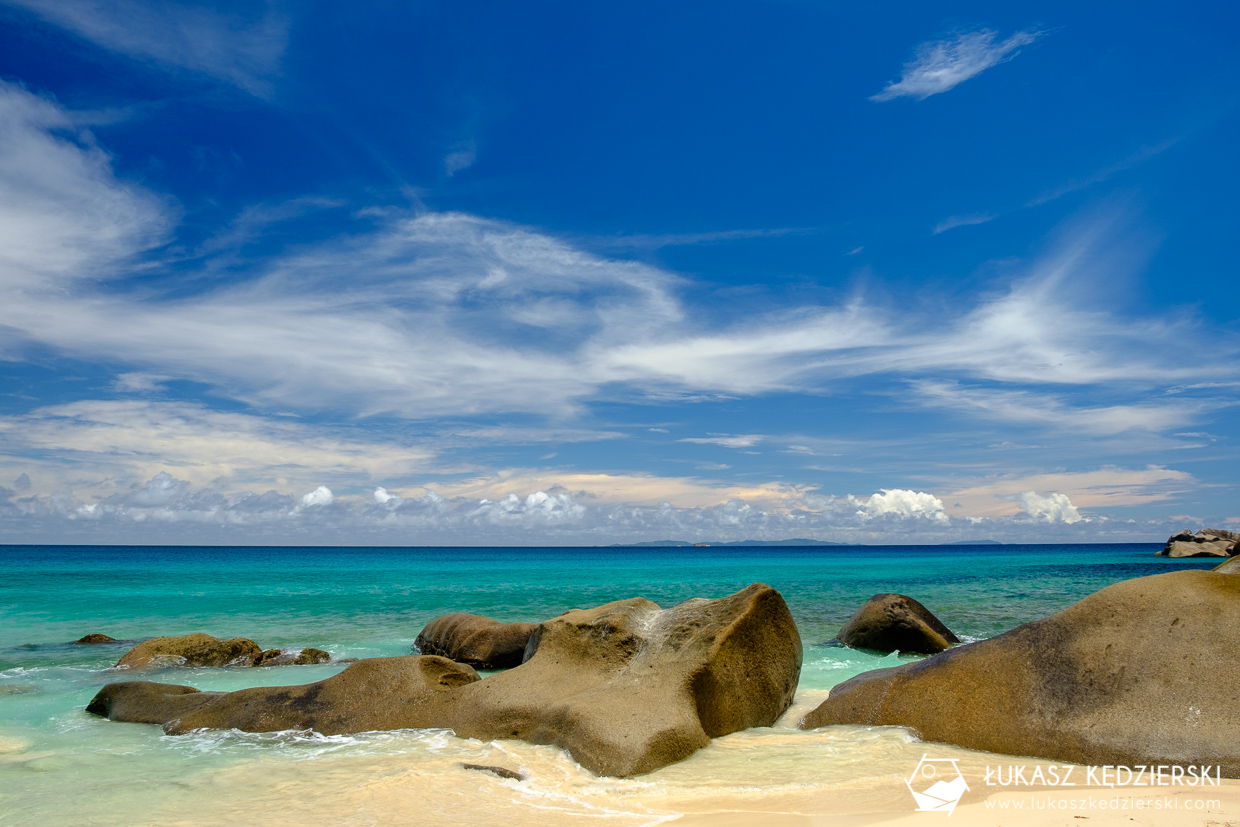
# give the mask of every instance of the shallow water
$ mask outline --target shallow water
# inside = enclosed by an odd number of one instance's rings
[[[824,645],[857,607],[875,592],[896,591],[917,597],[965,639],[981,639],[1049,614],[1116,580],[1214,563],[1155,558],[1156,544],[1095,546],[542,549],[71,547],[0,547],[5,576],[0,583],[0,824],[45,825],[392,823],[660,823],[680,813],[758,805],[787,813],[827,799],[846,813],[906,807],[901,778],[924,749],[903,730],[843,727],[805,734],[794,723],[840,681],[862,671],[907,660]],[[451,611],[469,611],[508,620],[538,621],[566,610],[641,595],[667,607],[690,597],[721,597],[758,580],[784,594],[807,646],[797,703],[777,726],[723,737],[685,762],[635,780],[596,779],[554,748],[461,740],[443,731],[412,731],[326,738],[309,733],[249,734],[218,732],[168,738],[155,726],[111,723],[83,712],[99,686],[124,674],[108,668],[139,638],[204,631],[221,637],[248,636],[265,648],[315,646],[342,658],[406,654],[425,621]],[[336,674],[342,664],[254,669],[162,669],[142,677],[212,689],[309,682]],[[521,783],[463,769],[462,761],[518,768],[529,777]],[[127,642],[78,647],[68,642],[95,631]]]

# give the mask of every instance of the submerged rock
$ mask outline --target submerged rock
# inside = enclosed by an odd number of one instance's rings
[[[329,662],[331,658],[330,654],[322,650],[311,648],[307,648],[299,651],[276,649],[264,650],[254,657],[251,664],[256,667],[265,666],[290,665],[309,665]]]
[[[529,623],[505,623],[489,618],[466,613],[454,613],[431,620],[416,637],[415,645],[422,654],[443,656],[479,669],[497,669],[514,667],[522,663],[527,643],[536,626]]]
[[[461,765],[464,769],[491,773],[501,778],[510,779],[521,781],[525,781],[525,776],[518,772],[502,767],[490,765],[483,765],[471,763],[462,763]]]
[[[117,720],[144,723],[164,724],[185,715],[226,694],[221,692],[203,692],[193,687],[146,681],[130,681],[106,684],[95,696],[86,707],[87,712]]]
[[[1240,533],[1206,528],[1194,533],[1184,530],[1170,537],[1163,549],[1155,555],[1177,558],[1192,557],[1224,557],[1233,556],[1240,552]]]
[[[304,686],[247,689],[199,699],[190,688],[140,682],[108,684],[87,709],[115,720],[161,723],[170,735],[202,728],[235,728],[251,732],[306,728],[327,734],[406,728],[447,727],[461,737],[487,740],[509,738],[564,747],[583,766],[600,775],[628,776],[649,772],[689,756],[712,738],[750,727],[772,725],[791,703],[801,668],[802,646],[790,613],[780,594],[766,585],[758,584],[719,600],[694,599],[666,611],[639,597],[587,610],[574,610],[538,626],[529,643],[529,656],[524,664],[481,681],[471,667],[434,655],[359,660],[334,677]]]
[[[895,725],[914,729],[923,739],[977,750],[1094,765],[1219,764],[1225,776],[1240,777],[1240,719],[1233,714],[1237,700],[1236,677],[1240,672],[1240,578],[1206,571],[1190,570],[1123,581],[1097,592],[1060,613],[981,642],[963,645],[915,663],[864,673],[834,688],[829,698],[800,722],[803,730],[836,724]]]
[[[115,665],[121,667],[140,668],[163,665],[181,665],[190,667],[240,665],[250,665],[256,656],[261,654],[262,650],[254,641],[244,638],[224,640],[202,633],[196,633],[178,637],[159,637],[140,643],[123,656]]]
[[[88,645],[94,645],[115,642],[117,640],[105,634],[93,633],[84,636],[74,641],[75,644]]]
[[[923,654],[936,654],[961,641],[923,605],[915,599],[899,594],[877,594],[870,598],[845,624],[835,639],[851,647],[888,653],[896,651]]]

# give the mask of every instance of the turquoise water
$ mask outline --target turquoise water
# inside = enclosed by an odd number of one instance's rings
[[[640,595],[666,607],[692,597],[720,597],[760,580],[784,594],[807,647],[797,707],[811,708],[832,685],[862,671],[902,660],[823,645],[855,609],[875,592],[899,591],[921,600],[964,640],[985,638],[1064,608],[1087,594],[1119,580],[1177,569],[1211,567],[1217,562],[1155,558],[1156,544],[1090,546],[719,548],[380,548],[0,547],[0,824],[167,824],[168,812],[178,812],[178,823],[228,823],[227,806],[263,807],[264,788],[254,788],[237,801],[214,792],[213,781],[246,767],[239,789],[253,777],[277,777],[292,761],[299,769],[288,785],[314,771],[348,785],[349,773],[422,767],[420,778],[450,759],[489,756],[497,750],[526,767],[544,767],[544,774],[512,793],[515,801],[545,781],[541,796],[567,795],[579,804],[585,784],[605,802],[652,789],[647,782],[619,782],[603,791],[547,749],[462,741],[442,732],[401,733],[326,739],[305,732],[261,736],[217,733],[168,738],[157,727],[112,723],[84,714],[83,707],[102,684],[126,676],[108,668],[139,638],[195,632],[254,638],[263,648],[314,646],[341,658],[407,654],[419,630],[431,618],[454,610],[535,622],[574,608]],[[343,665],[254,669],[162,669],[142,677],[212,689],[309,682],[337,673]],[[785,739],[793,749],[826,750],[839,761],[863,761],[866,750],[895,749],[888,741],[792,731],[791,723],[768,737]],[[665,772],[668,783],[692,790],[696,771],[727,778],[730,745],[750,742],[722,739],[683,767]],[[126,642],[91,647],[69,642],[96,631]],[[481,782],[470,777],[454,795],[466,795]],[[331,782],[319,781],[323,796]]]

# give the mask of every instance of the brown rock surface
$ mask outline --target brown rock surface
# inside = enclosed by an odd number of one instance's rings
[[[495,669],[515,667],[522,662],[527,643],[537,625],[528,623],[505,623],[489,618],[466,613],[456,613],[432,619],[419,634],[415,642],[418,651],[423,654],[443,656],[479,669]]]
[[[772,588],[758,584],[719,600],[694,599],[666,611],[639,597],[587,610],[574,610],[540,625],[529,643],[531,655],[524,664],[481,681],[471,668],[434,655],[361,660],[333,678],[303,686],[248,689],[219,695],[204,702],[172,699],[147,685],[108,684],[91,704],[90,710],[115,719],[162,723],[171,735],[205,727],[263,731],[309,728],[327,734],[415,727],[449,727],[462,737],[486,739],[512,738],[563,747],[588,769],[599,774],[625,776],[649,772],[686,757],[716,737],[749,727],[772,725],[792,701],[801,667],[801,643],[786,603]],[[140,706],[149,698],[159,706],[154,712]],[[168,692],[189,693],[188,687],[171,687]]]
[[[309,665],[329,662],[331,658],[330,654],[322,650],[309,648],[298,651],[277,649],[264,650],[253,658],[251,665],[256,667],[265,666],[294,665]]]
[[[803,718],[802,729],[838,724],[909,726],[926,740],[992,752],[1090,764],[1222,764],[1223,776],[1240,777],[1240,719],[1233,713],[1240,700],[1240,635],[1240,578],[1212,572],[1190,570],[1123,581],[1098,592],[1055,615],[985,641],[964,645],[912,664],[864,673],[834,688],[828,700]]]
[[[116,642],[115,639],[107,635],[98,633],[94,633],[86,635],[78,639],[73,643],[84,645],[94,645],[113,642]]]
[[[453,709],[449,724],[460,737],[485,739],[514,738],[537,744],[550,744],[566,748],[579,763],[599,775],[630,776],[650,772],[685,758],[714,738],[753,726],[771,726],[792,702],[801,667],[802,647],[793,619],[780,594],[766,585],[756,584],[719,600],[694,599],[667,610],[639,597],[587,610],[574,610],[540,625],[530,641],[531,656],[521,666],[458,690],[462,702]]]
[[[196,633],[178,637],[159,637],[140,643],[123,656],[115,665],[119,667],[141,668],[164,665],[182,665],[192,667],[210,666],[217,667],[233,664],[250,665],[255,657],[263,652],[254,641],[243,638],[224,640],[202,633]]]
[[[835,639],[853,648],[868,649],[888,653],[896,651],[923,654],[936,654],[960,642],[956,635],[922,604],[914,599],[900,594],[877,594],[870,598],[845,624]]]
[[[451,704],[450,691],[480,679],[474,669],[434,655],[363,659],[334,676],[312,684],[284,687],[259,687],[227,693],[180,719],[164,723],[167,734],[181,734],[200,728],[233,728],[251,732],[310,729],[328,735],[392,729],[441,727]]]

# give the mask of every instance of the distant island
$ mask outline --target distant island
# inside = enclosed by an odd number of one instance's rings
[[[612,544],[608,547],[710,547],[737,546],[841,546],[850,544],[827,541],[799,538],[780,540],[760,540],[750,539],[727,542],[693,542],[676,540],[654,541],[624,544]]]
[[[1005,545],[1002,542],[991,539],[983,539],[979,540],[966,540],[943,543],[939,545],[952,546],[964,546],[987,545]]]

